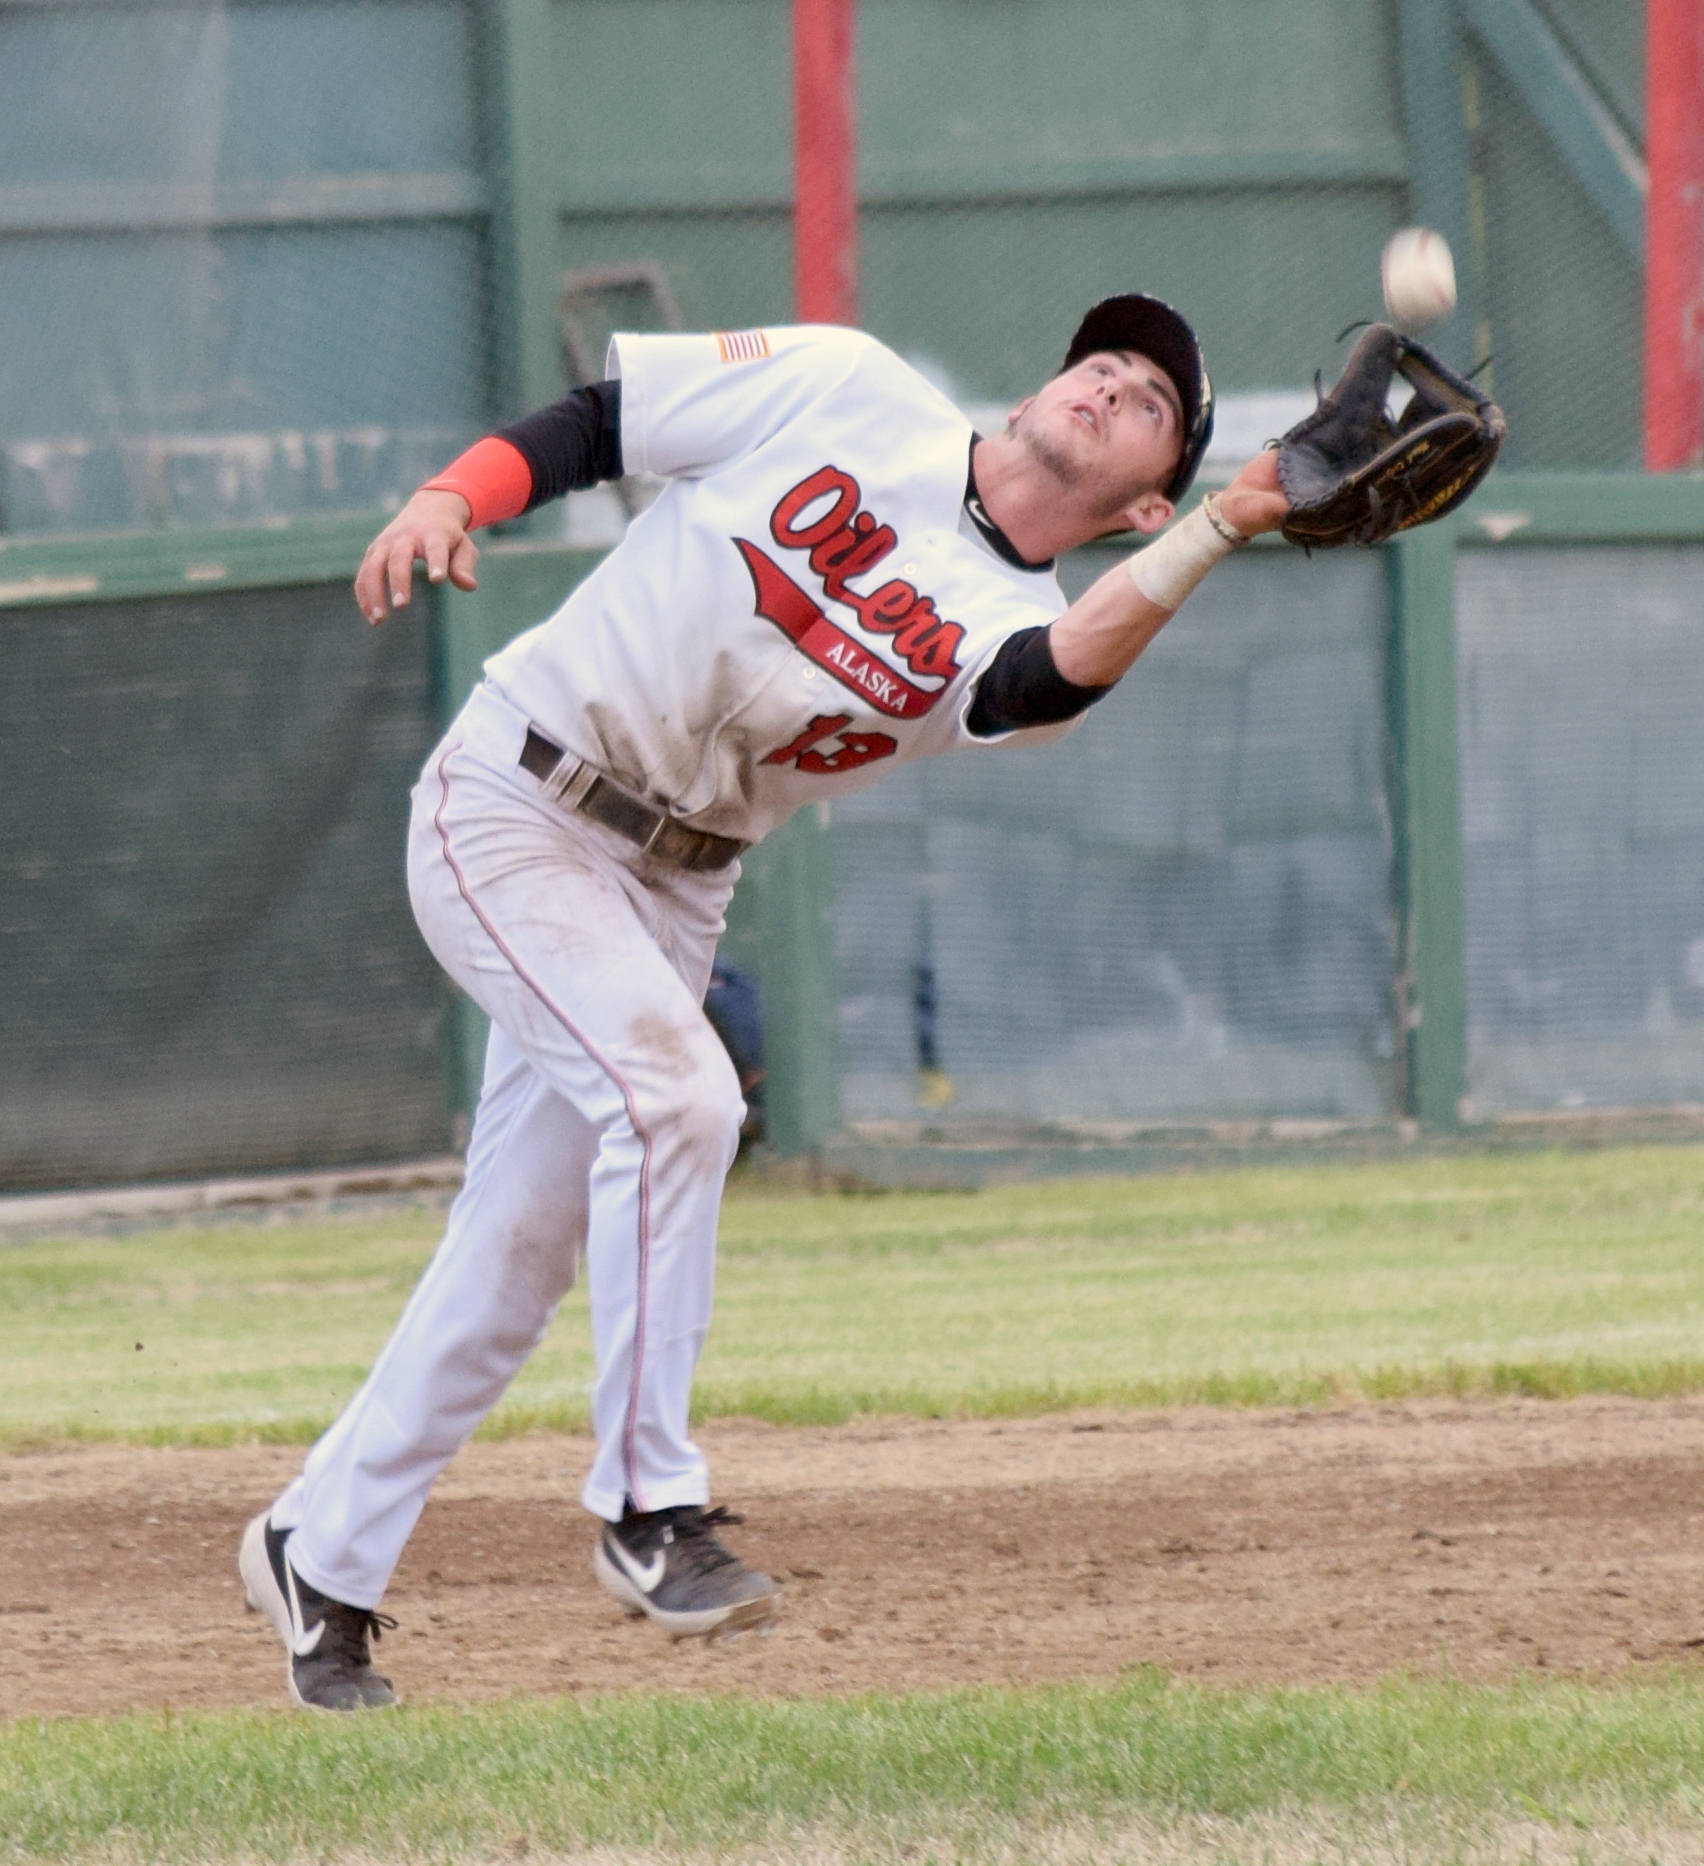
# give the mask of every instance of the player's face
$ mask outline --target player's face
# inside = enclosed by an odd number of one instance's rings
[[[1094,500],[1110,519],[1119,515],[1134,497],[1161,489],[1174,471],[1182,451],[1182,404],[1173,382],[1157,364],[1136,352],[1095,352],[1050,381],[1014,413],[1010,431],[1068,487]]]

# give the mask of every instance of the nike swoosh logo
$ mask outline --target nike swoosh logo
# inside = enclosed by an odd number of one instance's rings
[[[657,1587],[664,1575],[666,1560],[664,1552],[659,1549],[648,1564],[640,1565],[612,1535],[608,1540],[608,1545],[626,1574],[642,1592],[649,1594]]]
[[[288,1605],[292,1628],[291,1650],[294,1656],[309,1656],[315,1651],[323,1636],[325,1623],[323,1619],[310,1630],[305,1629],[293,1570],[286,1559],[284,1565],[288,1591]]]

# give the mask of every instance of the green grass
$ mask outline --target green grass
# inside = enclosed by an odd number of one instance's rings
[[[1704,1389],[1704,1148],[1657,1148],[1048,1183],[962,1194],[815,1196],[736,1191],[725,1211],[716,1318],[696,1393],[699,1417],[743,1413],[783,1423],[836,1422],[863,1412],[993,1416],[1084,1405],[1320,1403],[1338,1398],[1488,1393],[1664,1395]],[[180,1443],[311,1438],[357,1386],[437,1238],[439,1215],[186,1227],[0,1248],[0,1446],[98,1438]],[[590,1366],[583,1294],[577,1292],[486,1431],[583,1425]]]
[[[1704,1730],[1695,1687],[1675,1676],[1608,1691],[1539,1683],[1485,1689],[1397,1680],[1376,1689],[1237,1690],[1180,1685],[1147,1670],[1114,1685],[802,1702],[640,1696],[405,1712],[347,1722],[285,1713],[0,1724],[0,1856],[14,1859],[491,1861],[607,1850],[606,1858],[918,1859],[1481,1858],[1516,1833],[1562,1840],[1567,1859],[1621,1858],[1591,1837],[1696,1831],[1704,1815]],[[1169,1834],[1167,1851],[1129,1851],[1133,1831],[1143,1847]]]
[[[1118,1684],[823,1701],[657,1695],[435,1708],[346,1722],[283,1713],[5,1721],[0,1700],[0,1861],[441,1862],[690,1860],[1196,1866],[1677,1862],[1704,1858],[1704,1721],[1694,1672],[1606,1686],[1544,1680],[1489,1687],[1395,1678],[1372,1690],[1201,1688],[1143,1671]],[[699,1411],[830,1422],[862,1410],[991,1415],[1091,1403],[1312,1401],[1439,1392],[1704,1392],[1704,1148],[1671,1148],[1056,1183],[973,1194],[810,1198],[746,1189],[728,1203],[716,1321],[699,1388]],[[153,1230],[0,1249],[0,1445],[100,1438],[163,1442],[305,1439],[331,1418],[363,1374],[436,1240],[436,1214]],[[582,1423],[589,1368],[583,1300],[575,1297],[488,1430]]]

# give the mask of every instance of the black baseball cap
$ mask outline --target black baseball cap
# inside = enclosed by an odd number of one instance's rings
[[[1174,503],[1180,500],[1195,477],[1213,432],[1213,391],[1200,346],[1191,326],[1179,312],[1161,300],[1141,294],[1125,294],[1098,301],[1081,320],[1060,368],[1065,370],[1097,351],[1136,351],[1154,361],[1169,375],[1182,401],[1183,443],[1178,464],[1164,491]]]

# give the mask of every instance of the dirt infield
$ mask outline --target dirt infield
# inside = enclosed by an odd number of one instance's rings
[[[1419,1405],[1322,1413],[1082,1415],[1007,1423],[875,1423],[816,1431],[719,1424],[702,1432],[724,1499],[747,1516],[736,1544],[787,1582],[784,1614],[774,1635],[705,1648],[626,1621],[591,1580],[589,1526],[573,1500],[590,1452],[585,1440],[548,1437],[468,1448],[437,1487],[385,1605],[401,1622],[379,1655],[405,1695],[421,1702],[632,1688],[803,1694],[1106,1677],[1147,1662],[1193,1678],[1274,1681],[1364,1680],[1393,1669],[1486,1678],[1543,1668],[1599,1676],[1654,1663],[1704,1666],[1704,1402],[1599,1402]],[[233,1560],[241,1525],[299,1462],[291,1450],[151,1451],[103,1448],[0,1459],[0,1623],[6,1654],[2,1716],[282,1703],[283,1656],[269,1627],[244,1612]]]

